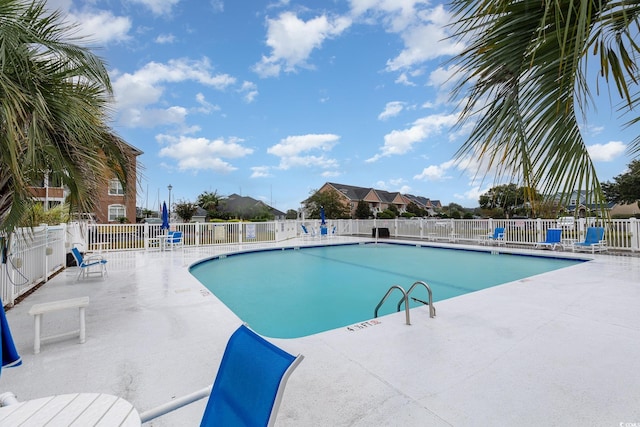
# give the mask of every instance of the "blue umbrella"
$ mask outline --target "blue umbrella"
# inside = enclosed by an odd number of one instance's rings
[[[162,224],[161,229],[163,230],[167,230],[170,228],[169,223],[169,219],[168,212],[166,204],[166,202],[163,202],[162,209]]]
[[[321,206],[320,210],[321,224],[321,225],[325,225],[326,224],[325,217],[325,212],[324,207]]]
[[[1,342],[0,349],[0,354],[2,359],[2,363],[0,369],[3,367],[12,367],[20,365],[22,362],[20,357],[15,347],[6,317],[4,307],[0,307],[0,338]]]

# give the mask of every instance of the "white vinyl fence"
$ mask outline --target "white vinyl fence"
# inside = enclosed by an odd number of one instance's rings
[[[603,221],[593,218],[587,218],[568,223],[547,219],[500,220],[488,219],[457,220],[449,219],[329,220],[326,228],[335,232],[324,236],[320,233],[320,220],[297,221],[201,223],[171,224],[171,229],[184,232],[184,248],[215,245],[245,244],[283,241],[296,237],[302,237],[302,224],[313,231],[318,241],[325,237],[341,236],[358,236],[379,239],[390,238],[448,242],[478,243],[497,227],[505,227],[505,244],[522,247],[532,247],[538,242],[545,241],[546,231],[551,228],[562,228],[562,239],[569,241],[584,241],[587,226],[605,226],[605,238],[609,249],[615,251],[636,252],[640,250],[640,222],[636,219]],[[3,305],[12,305],[16,299],[50,277],[66,265],[67,254],[74,245],[83,251],[151,250],[148,240],[165,234],[158,224],[85,224],[73,223],[59,226],[44,226],[15,232],[7,244],[6,236],[0,236],[0,253],[0,289]]]
[[[67,242],[67,225],[51,226],[45,226],[29,229],[21,229],[15,232],[8,242],[5,236],[0,243],[2,254],[0,261],[0,289],[3,305],[12,305],[18,297],[26,293],[39,284],[47,281],[50,276],[66,265]]]

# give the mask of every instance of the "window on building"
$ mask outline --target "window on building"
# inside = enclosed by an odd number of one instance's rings
[[[111,222],[116,222],[120,218],[126,217],[126,209],[124,205],[109,205],[108,210],[108,221]]]
[[[124,191],[123,187],[121,183],[118,179],[111,179],[109,183],[109,195],[124,195]]]

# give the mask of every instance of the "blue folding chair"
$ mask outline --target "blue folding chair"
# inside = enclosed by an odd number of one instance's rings
[[[139,416],[143,423],[210,395],[201,423],[201,427],[220,426],[273,426],[288,377],[303,359],[303,355],[293,356],[263,338],[244,325],[242,325],[233,333],[228,342],[213,386],[206,388],[143,413]]]
[[[301,225],[303,240],[316,237],[316,233],[314,228],[310,229],[312,230],[310,232],[307,227],[303,224],[301,224]]]

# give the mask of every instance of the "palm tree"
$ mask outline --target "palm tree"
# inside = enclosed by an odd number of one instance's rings
[[[112,90],[104,62],[87,48],[77,44],[81,39],[74,37],[74,26],[64,25],[61,13],[47,11],[44,1],[0,0],[0,147],[0,232],[11,232],[34,202],[28,188],[35,179],[47,173],[58,174],[71,193],[70,201],[75,211],[84,212],[91,210],[96,188],[114,175],[127,186],[127,172],[135,165],[127,154],[132,148],[115,135],[107,125],[109,103],[112,97]]]
[[[473,122],[473,130],[456,155],[459,160],[471,156],[481,159],[485,173],[495,172],[498,179],[517,180],[526,188],[537,189],[544,194],[564,194],[560,203],[565,203],[573,190],[588,190],[589,204],[603,201],[601,188],[579,127],[578,117],[584,117],[593,105],[591,89],[587,81],[588,59],[599,61],[599,70],[606,83],[613,81],[622,112],[630,113],[640,102],[640,98],[636,92],[640,77],[636,61],[640,50],[637,40],[640,9],[640,1],[612,0],[563,0],[551,1],[529,0],[452,0],[452,9],[455,15],[455,36],[468,45],[454,60],[460,78],[452,97],[464,99],[459,127]],[[630,146],[632,154],[640,151],[640,138],[636,138]],[[632,118],[628,124],[636,123],[640,118]]]
[[[197,206],[198,206],[204,209],[208,212],[208,217],[213,217],[217,212],[221,201],[221,197],[217,193],[217,191],[210,192],[206,191],[199,195],[196,202]]]

